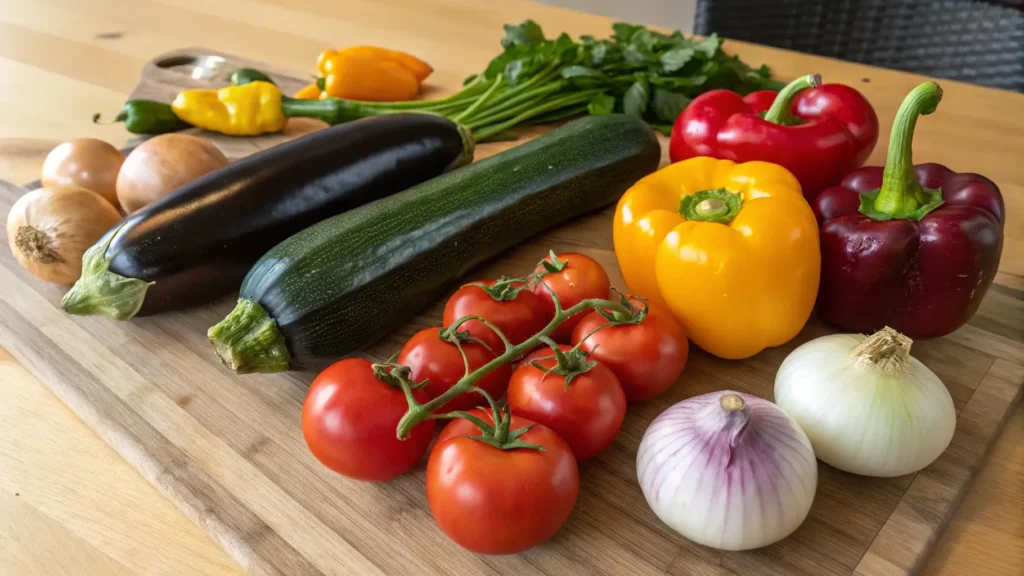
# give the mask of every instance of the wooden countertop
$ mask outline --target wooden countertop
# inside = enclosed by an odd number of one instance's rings
[[[118,126],[91,125],[91,113],[118,111],[144,62],[155,55],[184,46],[201,46],[244,55],[298,71],[311,70],[318,51],[329,46],[369,43],[398,47],[424,57],[438,69],[430,82],[439,89],[456,87],[463,77],[478,70],[497,52],[502,23],[534,18],[550,33],[607,35],[610,20],[516,0],[487,5],[469,0],[344,0],[270,0],[249,4],[234,0],[100,0],[85,4],[71,0],[36,0],[0,8],[0,172],[0,178],[18,183],[36,179],[45,154],[61,140],[89,135],[120,145],[130,136]],[[2,574],[73,574],[77,576],[136,574],[236,574],[241,568],[0,347],[0,552]],[[918,161],[942,161],[956,170],[983,172],[998,183],[1006,198],[1009,217],[1000,281],[1024,291],[1024,145],[1024,96],[943,81],[947,96],[938,113],[920,122],[916,148]],[[1024,406],[1016,411],[938,546],[926,574],[1016,575],[1024,568]],[[732,42],[726,46],[752,64],[769,63],[783,79],[818,70],[826,77],[861,78],[858,87],[871,99],[884,123],[889,121],[903,96],[921,77]],[[883,160],[885,145],[881,143],[871,162]]]

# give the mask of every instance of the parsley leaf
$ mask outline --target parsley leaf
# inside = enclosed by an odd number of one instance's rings
[[[691,100],[681,93],[671,91],[661,88],[655,88],[651,104],[654,112],[658,119],[672,124]]]
[[[625,114],[642,118],[647,110],[650,97],[650,90],[648,81],[643,78],[639,78],[628,88],[623,98],[623,110]]]
[[[505,34],[501,41],[502,48],[507,48],[519,45],[534,45],[539,44],[545,41],[544,35],[540,26],[532,20],[527,20],[517,26],[506,24],[503,26]]]

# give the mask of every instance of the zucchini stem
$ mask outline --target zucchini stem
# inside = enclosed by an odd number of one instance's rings
[[[208,336],[218,357],[224,365],[238,374],[283,372],[289,369],[290,355],[286,342],[276,323],[259,303],[250,299],[242,298],[224,320],[209,329]]]

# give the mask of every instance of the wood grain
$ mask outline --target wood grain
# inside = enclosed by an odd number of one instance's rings
[[[427,57],[439,69],[434,78],[440,90],[449,89],[492,56],[502,22],[533,16],[549,30],[606,34],[609,21],[512,1],[484,9],[473,3],[447,0],[383,2],[352,0],[341,4],[319,0],[242,2],[108,0],[82,5],[71,0],[40,0],[0,11],[0,73],[11,80],[0,89],[5,105],[0,130],[0,174],[19,182],[36,178],[42,154],[61,139],[90,134],[116,141],[126,136],[119,128],[88,125],[92,111],[117,110],[147,57],[183,45],[204,45],[226,52],[244,53],[287,69],[306,70],[318,49],[339,43],[369,42],[400,46]],[[284,507],[299,519],[265,510],[218,519],[210,507],[225,501],[235,505],[227,486],[239,486],[236,472],[262,490],[261,474],[288,494],[298,489],[283,470],[304,452],[300,443],[272,438],[283,431],[293,435],[303,378],[232,383],[239,396],[205,390],[221,381],[212,364],[192,376],[176,366],[181,362],[209,361],[204,343],[188,339],[196,327],[224,312],[213,307],[195,312],[205,320],[173,317],[110,337],[99,335],[100,328],[75,322],[73,334],[98,342],[118,360],[122,343],[145,355],[159,349],[158,361],[147,369],[92,358],[80,348],[57,359],[72,375],[103,382],[111,365],[113,375],[150,384],[121,390],[113,415],[133,412],[143,418],[169,418],[131,431],[103,432],[138,467],[143,459],[130,451],[148,443],[165,445],[148,477],[179,502],[193,502],[188,512],[255,571],[302,573],[315,567],[258,562],[257,555],[297,549],[288,538],[272,539],[273,525],[308,522],[297,509]],[[576,557],[590,555],[608,571],[641,573],[664,566],[676,573],[758,573],[762,555],[732,560],[694,546],[632,516],[646,507],[635,499],[635,482],[626,471],[643,425],[635,422],[609,455],[586,470],[584,493],[565,535],[558,536],[556,553],[543,548],[520,559],[483,560],[481,571],[505,567],[525,571],[538,566],[552,572],[569,572]],[[941,109],[918,126],[918,161],[934,160],[989,175],[1002,187],[1008,203],[1007,243],[1001,270],[1024,272],[1021,213],[1024,176],[1013,158],[1020,152],[1011,139],[1024,125],[1018,95],[944,82],[947,95]],[[426,541],[415,553],[445,556],[450,546],[422,516],[422,483],[415,478],[344,498],[348,486],[337,487],[337,479],[316,477],[317,494],[294,497],[326,526],[353,521],[342,538],[358,549],[389,542],[372,525],[380,514],[389,528],[395,516],[412,518],[418,527],[401,535]],[[1004,308],[990,296],[984,307],[990,312],[950,338],[955,347],[925,348],[926,363],[941,363],[958,407],[968,414],[971,401],[997,356],[1020,366],[1024,345],[1012,332],[1020,307]],[[871,517],[881,508],[843,504],[842,492],[822,491],[817,498],[826,511],[850,518],[842,530],[811,537],[795,536],[791,545],[767,552],[769,566],[792,565],[801,570],[854,570],[854,551],[866,534],[883,529]],[[768,61],[786,78],[818,69],[830,80],[858,83],[886,121],[917,77],[746,45],[729,44],[750,62]],[[781,358],[765,357],[718,382],[719,366],[710,358],[686,375],[706,389],[725,384],[736,387],[761,371],[771,371]],[[858,483],[843,487],[895,504],[914,483],[909,481],[884,487]],[[65,326],[54,317],[34,314],[17,328],[33,336],[35,328],[45,343]],[[956,503],[925,484],[922,497],[941,513]],[[900,547],[875,549],[880,569],[902,561]],[[569,228],[552,235],[565,246],[590,245]],[[13,272],[51,306],[58,295]],[[426,572],[460,565],[458,553],[451,559],[432,559]],[[269,430],[254,434],[252,422],[267,415],[270,406]],[[632,408],[630,420],[653,418],[655,409]],[[223,408],[233,411],[225,424],[211,422]],[[47,350],[34,350],[37,363],[53,361]],[[606,243],[595,254],[614,264]],[[221,445],[201,433],[202,427],[223,438]],[[6,345],[12,326],[0,328],[0,342]],[[185,412],[188,427],[177,431],[179,412]],[[184,477],[197,486],[180,495]],[[336,510],[321,510],[324,493]],[[871,160],[881,161],[885,147],[881,144]],[[95,413],[86,419],[92,425],[107,413]],[[203,456],[192,466],[177,460]],[[537,257],[529,254],[518,257],[526,265]],[[684,381],[685,394],[699,393]],[[12,276],[1,276],[5,291]]]
[[[51,575],[71,576],[121,574],[225,576],[238,573],[241,569],[194,524],[186,519],[171,501],[163,497],[120,456],[89,429],[5,351],[0,348],[0,392],[5,400],[0,405],[0,572],[6,576]]]

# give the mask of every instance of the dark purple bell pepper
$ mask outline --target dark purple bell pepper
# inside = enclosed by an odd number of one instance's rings
[[[911,143],[918,115],[933,113],[941,97],[941,89],[932,81],[916,87],[903,102],[894,121],[886,167],[865,167],[849,173],[839,185],[821,191],[812,204],[821,229],[822,275],[817,305],[821,318],[851,332],[872,333],[888,325],[912,338],[932,338],[949,334],[967,322],[978,308],[998,270],[1003,241],[1004,203],[998,187],[990,180],[974,173],[956,173],[939,164],[912,165]]]

